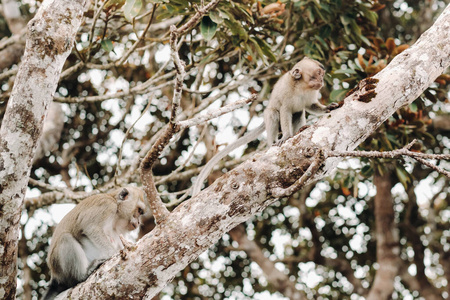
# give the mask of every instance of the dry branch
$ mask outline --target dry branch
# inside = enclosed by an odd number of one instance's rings
[[[399,158],[405,156],[410,157],[440,173],[450,178],[450,172],[445,170],[444,169],[424,159],[441,160],[450,160],[450,154],[431,154],[412,151],[409,150],[413,144],[418,141],[415,140],[403,148],[395,150],[382,152],[378,151],[330,151],[326,152],[326,156],[331,157],[354,157],[377,158]]]

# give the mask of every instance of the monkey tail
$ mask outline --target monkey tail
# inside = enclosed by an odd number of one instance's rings
[[[52,279],[51,280],[47,291],[43,297],[42,300],[52,300],[56,298],[56,296],[65,290],[67,289],[63,286],[57,283],[56,280]]]
[[[214,155],[208,163],[204,166],[202,170],[199,174],[193,187],[192,196],[197,195],[201,190],[204,181],[207,177],[216,164],[233,150],[254,140],[260,135],[264,132],[265,128],[264,122],[261,125],[246,134],[227,146],[221,151]]]

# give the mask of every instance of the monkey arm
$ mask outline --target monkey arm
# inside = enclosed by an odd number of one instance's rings
[[[211,158],[211,160],[204,166],[202,170],[199,174],[193,187],[192,196],[197,195],[201,190],[204,181],[214,167],[214,166],[218,164],[220,160],[230,153],[231,151],[256,139],[260,135],[264,132],[265,128],[264,122],[255,129],[249,132],[237,140],[233,143],[228,145],[221,151]]]
[[[323,105],[319,102],[317,101],[310,106],[305,109],[310,113],[317,115],[321,115],[329,112],[332,110],[336,109],[340,106],[339,105],[338,103],[332,103],[327,106]]]

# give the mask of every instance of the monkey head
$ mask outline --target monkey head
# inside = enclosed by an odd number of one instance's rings
[[[294,80],[299,80],[303,79],[304,83],[306,84],[307,88],[315,90],[319,90],[324,84],[323,77],[324,79],[325,70],[322,64],[315,60],[305,57],[299,62],[294,66],[290,72],[291,75]]]
[[[127,187],[125,188],[121,188],[115,191],[115,197],[117,201],[117,216],[116,214],[117,221],[116,230],[122,233],[126,233],[135,229],[140,225],[140,217],[145,213],[146,207],[144,200],[144,194],[142,190],[137,188],[131,187]]]

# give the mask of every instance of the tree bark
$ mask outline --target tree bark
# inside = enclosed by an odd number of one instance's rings
[[[0,130],[0,237],[0,299],[14,299],[16,290],[17,261],[19,230],[19,223],[23,201],[30,173],[32,160],[42,128],[47,109],[52,101],[63,65],[73,46],[76,33],[81,23],[83,13],[87,8],[88,1],[82,0],[48,0],[43,2],[35,18],[30,21],[28,25],[29,30],[25,53],[15,81],[14,86]]]
[[[391,191],[392,187],[391,172],[386,170],[385,174],[381,175],[376,172],[374,176],[374,184],[377,190],[374,201],[375,203],[375,208],[374,212],[375,216],[377,251],[377,262],[379,266],[372,286],[368,295],[367,300],[377,300],[390,299],[394,288],[394,278],[399,274],[400,256],[399,234],[397,226],[395,222],[395,212],[393,206],[393,201]]]
[[[200,194],[178,206],[151,232],[142,238],[136,245],[107,261],[93,274],[87,280],[64,294],[72,299],[109,299],[113,296],[117,298],[137,299],[154,297],[181,270],[217,241],[222,235],[274,202],[271,192],[274,188],[286,188],[298,179],[308,167],[315,150],[353,150],[399,108],[412,102],[450,65],[450,6],[448,6],[433,26],[411,47],[399,55],[382,71],[375,76],[380,81],[368,94],[366,86],[346,98],[343,106],[320,119],[317,123],[311,126],[279,147],[271,147],[266,153],[258,154],[235,169],[225,174]],[[326,160],[323,167],[309,179],[316,180],[331,172],[339,161],[338,157]]]

